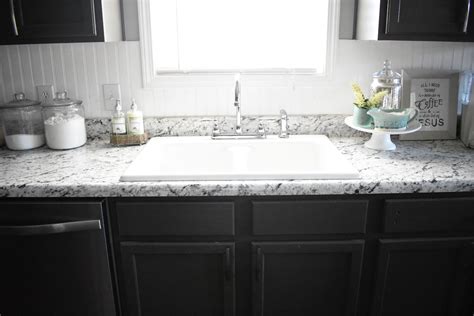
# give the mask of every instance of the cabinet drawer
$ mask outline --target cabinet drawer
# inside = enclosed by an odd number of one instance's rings
[[[116,205],[117,216],[118,220],[119,234],[126,236],[190,236],[213,235],[234,235],[234,204],[231,202],[161,202],[157,203],[149,202],[118,202]]]
[[[474,231],[474,198],[446,198],[444,199],[417,199],[411,200],[407,199],[395,200],[386,200],[384,210],[385,219],[384,224],[384,232],[463,232]]]
[[[252,203],[253,231],[253,235],[275,235],[282,234],[287,235],[310,234],[331,234],[354,233],[364,233],[365,231],[368,201],[364,200],[357,201],[353,200],[342,200],[340,201],[266,201]]]

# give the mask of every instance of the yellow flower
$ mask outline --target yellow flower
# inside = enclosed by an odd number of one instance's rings
[[[354,93],[355,98],[354,105],[355,105],[360,108],[365,109],[369,109],[374,107],[378,107],[383,101],[384,97],[388,94],[388,91],[381,91],[377,93],[370,97],[370,99],[369,99],[365,97],[361,88],[357,83],[353,83],[352,86],[352,90]]]
[[[354,104],[358,105],[361,107],[365,104],[366,100],[361,88],[357,83],[353,83],[352,85],[352,89],[354,93],[355,97],[355,101]]]
[[[369,107],[376,107],[380,105],[383,101],[384,97],[388,94],[388,91],[386,90],[382,91],[380,91],[375,94],[369,99],[368,103]]]

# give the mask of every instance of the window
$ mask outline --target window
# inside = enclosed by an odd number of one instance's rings
[[[238,72],[256,74],[310,74],[318,76],[325,75],[330,67],[327,62],[330,55],[335,22],[335,0],[140,0],[140,15],[143,63],[146,82],[161,76],[200,73],[213,74]]]
[[[286,84],[290,80],[298,85],[310,85],[330,77],[336,39],[339,0],[138,0],[139,7],[140,41],[142,56],[143,82],[145,87],[185,87],[225,85],[222,80],[227,80],[230,74],[237,72],[250,75],[244,80],[257,84],[273,86]]]

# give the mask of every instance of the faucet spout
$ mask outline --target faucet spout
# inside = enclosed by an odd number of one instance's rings
[[[285,110],[281,108],[280,113],[280,130],[279,137],[282,138],[287,138],[289,137],[288,128],[288,116]]]
[[[235,131],[230,133],[221,133],[216,122],[212,131],[211,138],[216,140],[223,139],[265,139],[267,135],[263,123],[259,123],[258,130],[254,133],[246,131],[244,132],[242,128],[241,115],[241,93],[240,78],[240,74],[236,74],[235,78],[234,99],[234,105],[236,109],[236,116]]]
[[[235,78],[234,100],[234,105],[236,108],[236,118],[235,133],[239,135],[242,134],[241,121],[241,108],[240,101],[241,97],[240,78],[240,74],[237,74]]]

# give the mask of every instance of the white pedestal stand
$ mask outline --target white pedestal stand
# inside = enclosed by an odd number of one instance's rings
[[[372,134],[371,138],[365,143],[365,147],[376,150],[395,150],[396,146],[391,140],[391,135],[406,134],[415,132],[419,130],[422,126],[419,122],[414,121],[409,124],[406,129],[382,130],[374,129],[358,126],[353,123],[353,118],[354,117],[350,116],[345,119],[345,124],[354,129]]]

